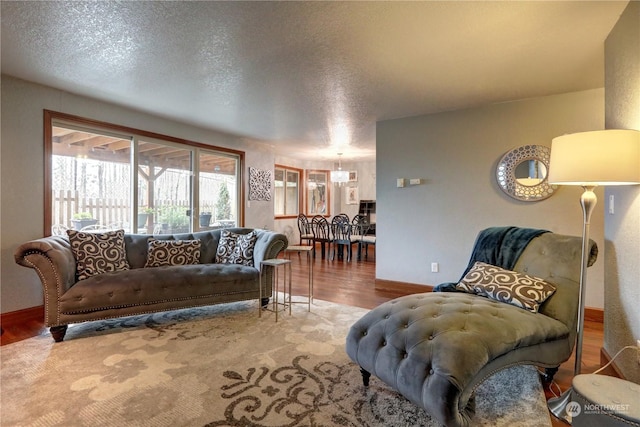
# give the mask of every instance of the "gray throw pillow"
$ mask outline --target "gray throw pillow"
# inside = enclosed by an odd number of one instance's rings
[[[126,256],[126,252],[124,238],[124,230],[120,230],[104,232],[85,232],[73,230],[67,230],[67,234],[70,242],[72,251],[76,260],[78,281],[94,276],[105,273],[130,269]]]
[[[198,264],[200,259],[200,254],[201,244],[200,240],[157,240],[149,237],[148,246],[148,253],[145,268],[150,267],[170,266],[183,265]]]
[[[469,271],[456,286],[457,289],[465,292],[472,293],[522,308],[534,312],[538,312],[539,306],[555,292],[555,286],[538,278],[477,261]]]

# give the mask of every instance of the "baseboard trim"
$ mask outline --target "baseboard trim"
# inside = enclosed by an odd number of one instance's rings
[[[600,372],[605,375],[614,376],[622,379],[626,379],[621,370],[617,366],[615,361],[613,361],[610,366]],[[600,366],[604,366],[611,361],[611,357],[603,346],[600,351]]]
[[[0,323],[4,329],[5,328],[21,324],[32,321],[44,322],[44,305],[24,309],[0,314]]]
[[[585,307],[585,320],[603,324],[604,320],[604,310],[600,308]]]
[[[377,279],[376,277],[374,289],[377,291],[386,292],[390,292],[408,294],[431,292],[433,290],[433,286],[416,284],[404,282],[400,282],[387,280]]]

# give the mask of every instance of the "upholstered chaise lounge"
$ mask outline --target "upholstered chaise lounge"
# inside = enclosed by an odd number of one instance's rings
[[[368,313],[352,326],[347,338],[346,350],[351,359],[360,365],[366,387],[372,374],[424,409],[445,426],[469,426],[474,413],[474,392],[483,381],[498,371],[514,365],[527,364],[548,368],[546,380],[551,379],[559,365],[570,357],[575,343],[582,242],[580,238],[537,230],[512,227],[501,227],[483,230],[477,238],[469,264],[459,283],[448,283],[437,286],[433,292],[405,296],[383,304]],[[541,279],[541,289],[556,288],[538,308],[538,312],[502,301],[503,296],[484,297],[480,292],[481,286],[473,287],[474,277],[484,277],[489,270],[477,261],[524,274],[514,275]],[[596,260],[597,248],[591,241],[589,266]],[[498,281],[510,274],[498,274]],[[460,292],[467,283],[467,292]]]

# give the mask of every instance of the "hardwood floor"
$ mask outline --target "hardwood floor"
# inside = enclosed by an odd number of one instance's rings
[[[367,260],[347,262],[340,260],[321,260],[319,251],[314,263],[314,298],[337,303],[371,309],[384,302],[406,294],[401,291],[379,291],[375,289],[375,248],[371,246]],[[603,325],[597,322],[585,321],[585,327],[582,363],[582,373],[591,373],[600,367],[600,350],[603,344]],[[3,325],[3,332],[0,345],[4,345],[47,332],[42,322],[32,320],[15,325]],[[302,254],[299,263],[296,254],[292,254],[292,268],[293,290],[294,295],[307,295],[307,273],[304,260],[306,254]],[[557,394],[557,386],[563,391],[570,387],[574,369],[574,361],[573,357],[561,366],[554,379],[556,384],[552,388]],[[567,425],[551,416],[553,427]],[[554,396],[550,388],[546,386],[545,391],[547,398]]]

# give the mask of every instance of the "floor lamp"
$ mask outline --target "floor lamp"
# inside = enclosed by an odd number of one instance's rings
[[[640,183],[640,131],[630,130],[606,130],[571,134],[558,137],[552,140],[548,179],[550,184],[582,186],[584,190],[581,199],[583,214],[582,259],[580,281],[574,375],[580,374],[581,368],[585,298],[587,271],[590,219],[598,199],[592,190],[599,185],[628,185]],[[553,415],[571,425],[572,417],[565,409],[571,398],[571,387],[558,397],[549,399],[548,408]]]

